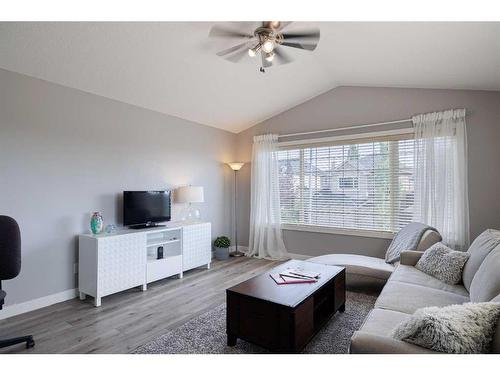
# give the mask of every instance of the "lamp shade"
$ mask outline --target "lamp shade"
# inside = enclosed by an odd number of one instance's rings
[[[204,190],[202,186],[183,186],[176,189],[176,201],[179,203],[204,203]]]
[[[227,163],[231,168],[232,170],[237,171],[241,169],[243,167],[244,163],[240,162],[229,162],[231,163]]]

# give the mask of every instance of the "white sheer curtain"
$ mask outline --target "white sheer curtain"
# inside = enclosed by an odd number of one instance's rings
[[[465,109],[459,109],[418,115],[412,118],[415,134],[415,210],[414,219],[433,226],[439,230],[445,243],[449,246],[456,249],[466,249],[469,243],[469,213],[467,179],[467,148],[465,114]]]
[[[278,172],[277,147],[278,136],[273,134],[267,134],[254,137],[252,156],[251,181],[251,203],[250,226],[249,251],[246,255],[260,258],[273,259],[285,259],[289,258],[283,242],[280,224],[280,202],[278,180]]]

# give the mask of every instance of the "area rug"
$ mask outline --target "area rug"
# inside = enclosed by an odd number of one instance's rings
[[[226,308],[224,304],[189,321],[183,325],[159,337],[135,350],[135,354],[240,354],[269,353],[265,349],[239,339],[236,346],[230,348],[226,344]],[[338,354],[347,353],[350,337],[361,325],[365,317],[374,305],[377,296],[351,292],[347,292],[345,313],[336,313],[304,349],[303,353],[332,354]]]

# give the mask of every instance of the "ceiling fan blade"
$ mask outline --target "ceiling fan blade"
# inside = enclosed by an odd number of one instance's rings
[[[274,52],[275,56],[273,61],[280,65],[286,64],[292,61],[292,60],[289,55],[280,48],[278,47],[277,46],[274,50]]]
[[[242,58],[248,54],[248,50],[245,48],[237,52],[224,58],[227,60],[235,63],[239,62]]]
[[[298,43],[288,42],[284,41],[286,42],[282,42],[281,45],[284,46],[301,49],[312,51],[317,47],[317,44]]]
[[[292,23],[292,21],[280,21],[280,26],[278,27],[278,31],[281,31]]]
[[[320,36],[320,32],[318,28],[313,30],[295,31],[294,32],[282,33],[282,34],[285,39],[285,40],[290,41],[293,39],[306,39],[319,40]]]
[[[216,55],[222,57],[226,55],[237,51],[242,48],[247,46],[247,42],[245,42],[240,44],[239,44],[230,48],[217,52]]]
[[[254,36],[251,34],[249,34],[245,32],[234,30],[229,29],[221,26],[216,25],[211,28],[209,35],[211,37],[219,37],[240,38],[251,38]]]

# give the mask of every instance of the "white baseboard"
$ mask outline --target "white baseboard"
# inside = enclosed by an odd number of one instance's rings
[[[238,245],[238,251],[242,252],[247,253],[249,249],[248,246],[246,246]],[[234,245],[229,247],[229,251],[232,252],[236,251],[236,247]]]
[[[39,309],[45,307],[58,303],[66,301],[77,297],[78,293],[77,289],[72,289],[42,297],[38,298],[28,301],[16,304],[4,306],[2,310],[0,310],[0,320],[21,314]]]

